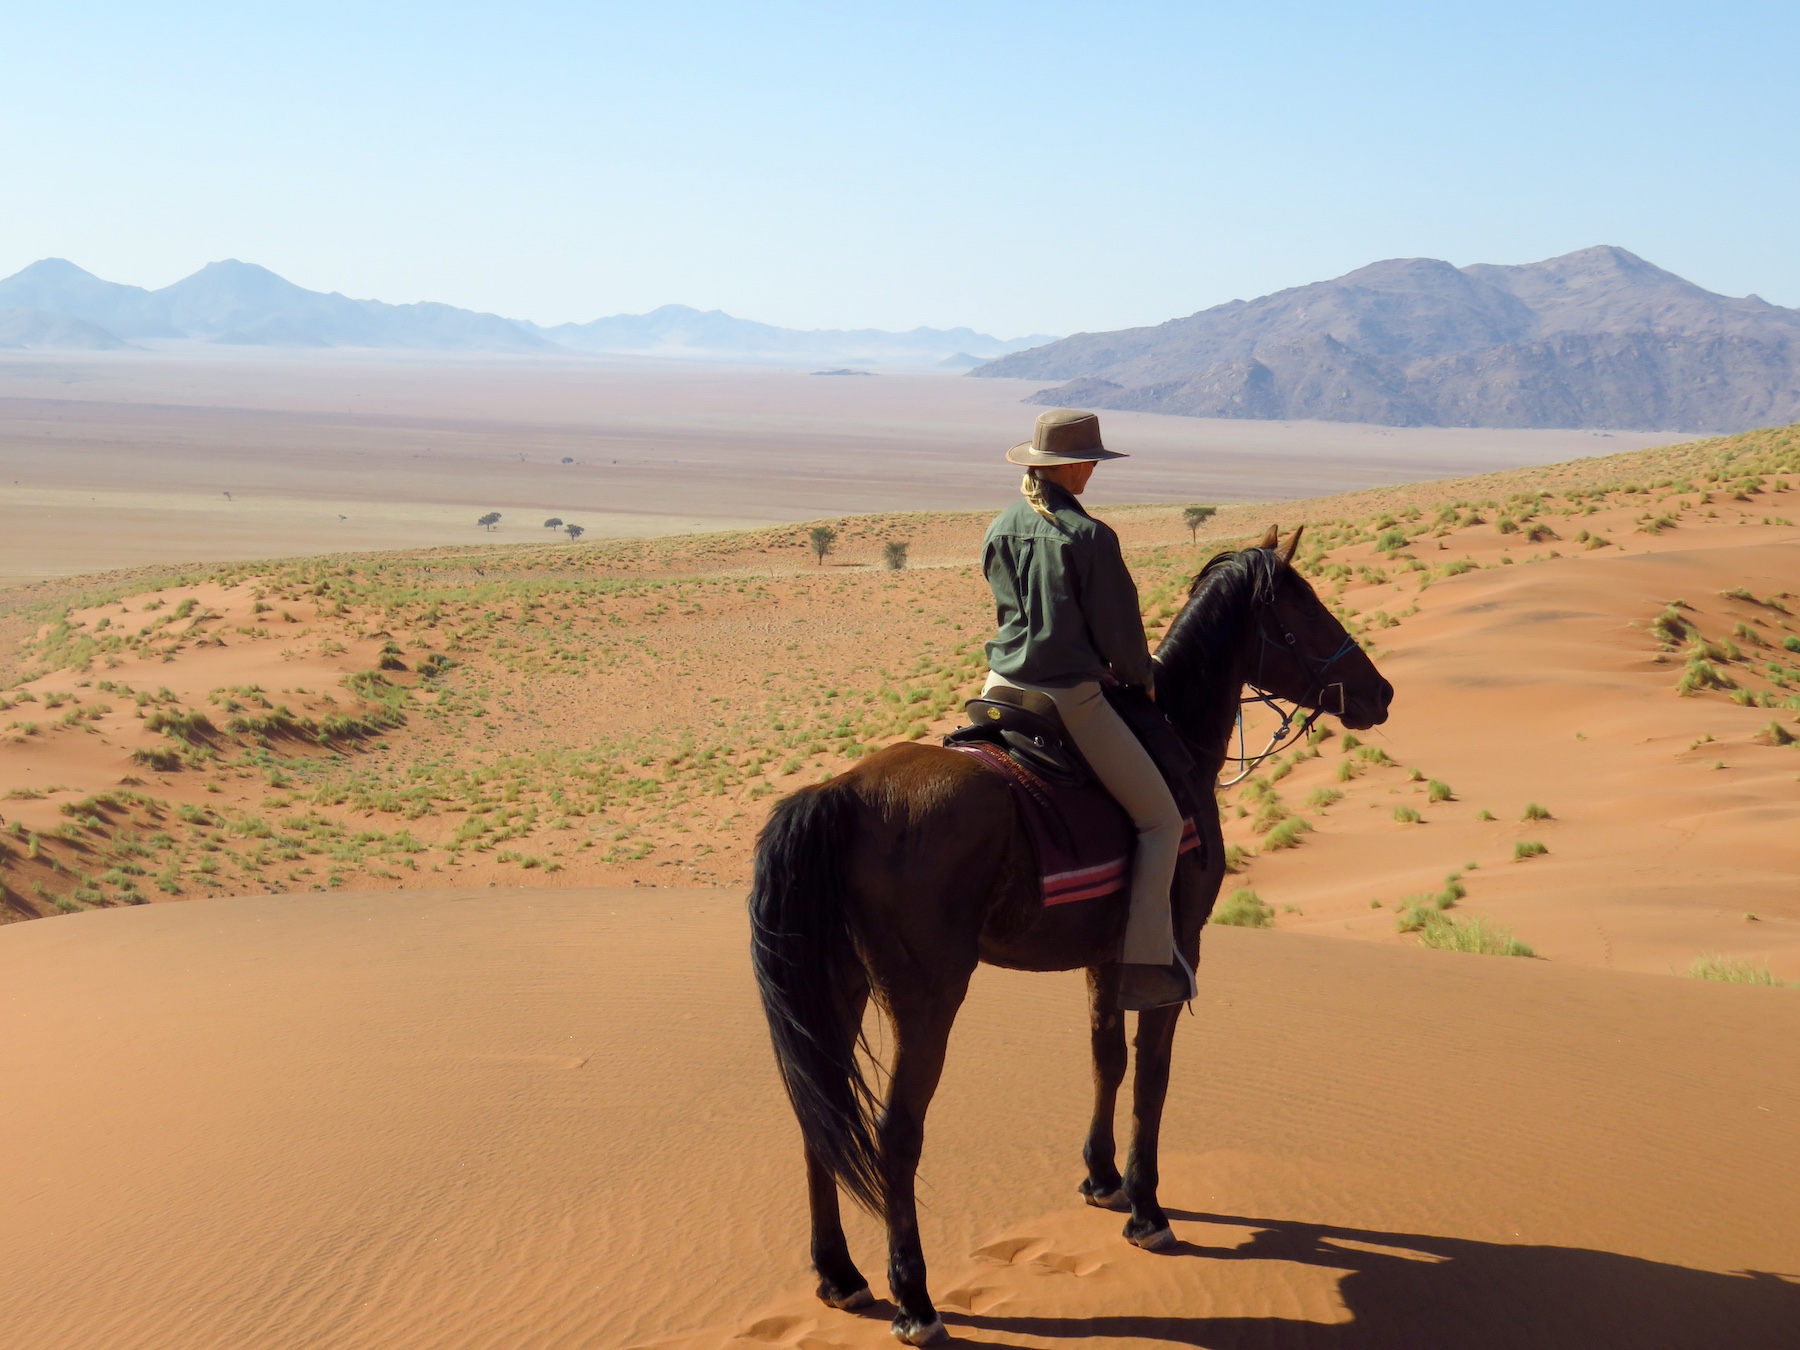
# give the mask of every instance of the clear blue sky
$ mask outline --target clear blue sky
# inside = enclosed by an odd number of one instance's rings
[[[1403,255],[1520,263],[1599,243],[1619,244],[1715,290],[1800,306],[1800,5],[1788,3],[1315,4],[677,4],[102,4],[0,0],[0,275],[53,254],[111,279],[158,287],[223,256],[259,262],[308,287],[396,301],[431,299],[552,323],[681,302],[793,326],[971,325],[1004,336],[1145,324]]]

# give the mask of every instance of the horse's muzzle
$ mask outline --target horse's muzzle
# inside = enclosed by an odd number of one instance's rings
[[[1387,720],[1394,691],[1391,682],[1378,676],[1375,687],[1372,691],[1355,690],[1347,700],[1339,719],[1346,728],[1360,731],[1382,724]]]

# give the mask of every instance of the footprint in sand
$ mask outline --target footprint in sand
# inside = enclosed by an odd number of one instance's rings
[[[813,1318],[797,1315],[775,1315],[758,1320],[738,1334],[736,1339],[758,1341],[771,1344],[806,1344],[800,1339],[816,1329],[817,1323]]]
[[[941,1305],[958,1311],[979,1314],[987,1312],[1009,1301],[1012,1296],[1009,1292],[990,1286],[962,1286],[945,1292],[939,1300]]]
[[[1081,1276],[1090,1275],[1104,1268],[1104,1262],[1090,1256],[1070,1254],[1051,1250],[1049,1242],[1033,1237],[1009,1237],[978,1248],[973,1254],[976,1258],[1044,1273],[1059,1273]]]

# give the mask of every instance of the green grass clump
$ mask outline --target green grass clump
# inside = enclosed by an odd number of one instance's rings
[[[196,710],[168,712],[160,710],[151,714],[145,721],[146,729],[152,732],[161,732],[174,739],[190,744],[198,743],[214,731],[213,725],[204,714]]]
[[[1796,743],[1796,737],[1776,720],[1772,720],[1769,724],[1753,738],[1760,743],[1772,746],[1787,746]]]
[[[1719,954],[1708,954],[1700,956],[1684,974],[1690,978],[1720,982],[1780,987],[1785,987],[1785,983],[1773,975],[1766,964],[1760,968],[1752,966],[1747,960],[1726,957]]]
[[[1277,851],[1298,846],[1300,842],[1300,835],[1311,831],[1312,827],[1303,817],[1294,816],[1282,820],[1266,833],[1263,840],[1264,851]]]
[[[1460,921],[1446,914],[1429,911],[1418,931],[1421,947],[1472,954],[1529,957],[1536,956],[1533,949],[1513,936],[1513,931],[1476,915]]]
[[[1551,813],[1539,804],[1534,802],[1526,804],[1521,819],[1525,821],[1535,821],[1553,819]]]
[[[1650,626],[1652,633],[1668,644],[1677,645],[1688,637],[1692,631],[1691,626],[1686,618],[1672,605],[1664,609],[1652,622]]]
[[[1306,805],[1313,809],[1323,809],[1330,806],[1342,798],[1343,793],[1334,788],[1326,787],[1320,787],[1313,791],[1306,800]]]
[[[1491,811],[1484,808],[1477,812],[1476,820],[1484,822],[1492,822],[1495,818]]]
[[[1454,796],[1453,791],[1447,783],[1433,779],[1428,782],[1427,789],[1428,802],[1435,803],[1453,800]]]
[[[1735,682],[1721,672],[1712,662],[1697,654],[1689,657],[1685,668],[1676,685],[1678,695],[1689,696],[1706,689],[1731,689],[1736,687]]]
[[[1543,843],[1533,840],[1522,840],[1515,843],[1513,854],[1513,861],[1520,861],[1533,857],[1546,855],[1549,851]]]
[[[1793,636],[1789,636],[1783,639],[1782,646],[1785,650],[1796,653],[1800,653],[1800,637]]]
[[[1216,908],[1209,921],[1217,925],[1266,928],[1274,924],[1274,912],[1253,890],[1240,888]]]
[[[1394,820],[1403,823],[1421,823],[1422,817],[1417,810],[1409,806],[1402,805],[1395,808],[1393,815]]]

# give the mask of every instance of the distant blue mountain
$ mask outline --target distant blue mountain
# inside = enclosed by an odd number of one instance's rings
[[[499,317],[435,304],[394,305],[304,290],[262,267],[233,260],[212,263],[187,278],[155,291],[107,282],[62,259],[45,259],[0,282],[0,308],[25,308],[89,323],[120,337],[190,337],[221,343],[289,347],[362,347],[531,352],[554,350],[554,345],[524,326]]]
[[[960,365],[998,357],[1055,340],[1045,334],[1004,341],[963,328],[895,333],[878,330],[790,330],[672,304],[643,315],[625,315],[547,328],[434,303],[397,305],[308,291],[259,266],[235,260],[218,261],[171,285],[154,291],[102,280],[65,259],[42,259],[0,282],[0,312],[27,311],[46,321],[10,320],[11,328],[0,328],[0,346],[104,347],[132,339],[189,338],[224,344],[293,348],[349,347],[532,353],[567,351],[645,355],[732,362],[937,365],[954,356]],[[48,322],[50,318],[81,324],[80,329]]]
[[[568,347],[583,351],[685,358],[805,363],[904,364],[935,365],[962,354],[988,360],[1054,340],[1041,334],[1003,340],[965,328],[937,329],[920,327],[903,333],[880,330],[793,330],[738,318],[717,310],[701,311],[684,305],[666,305],[643,315],[614,315],[584,324],[567,324],[536,330]]]

